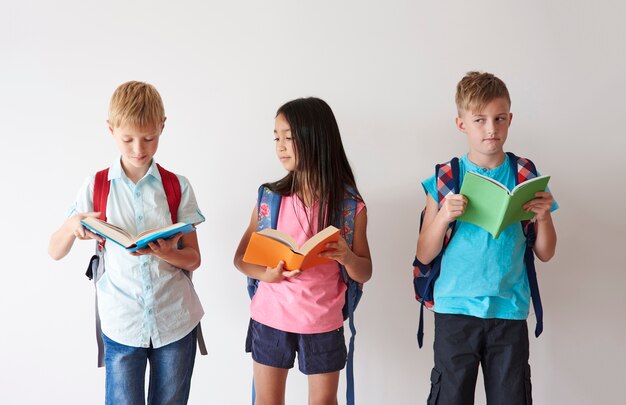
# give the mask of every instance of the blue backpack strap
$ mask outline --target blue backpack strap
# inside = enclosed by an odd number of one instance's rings
[[[420,302],[420,312],[418,324],[417,340],[419,348],[423,347],[424,324],[423,319],[424,307],[432,308],[434,304],[434,284],[439,276],[442,258],[445,250],[453,235],[455,228],[456,220],[449,224],[442,248],[438,255],[428,264],[421,263],[416,257],[413,262],[414,270],[414,287],[416,295],[416,299]],[[446,163],[436,165],[435,170],[438,200],[438,205],[440,209],[448,194],[457,194],[459,190],[459,160],[455,157]],[[421,231],[425,210],[423,210],[421,214],[419,231]]]
[[[258,220],[257,231],[259,231],[267,228],[276,229],[281,200],[281,195],[273,192],[268,187],[261,185],[258,190],[257,207]],[[247,279],[247,289],[251,300],[256,293],[258,286],[259,280],[249,277]],[[253,377],[252,384],[252,405],[254,405],[256,396],[256,391]]]
[[[536,233],[534,225],[531,221],[522,221],[521,223],[526,239],[526,245],[524,257],[524,261],[526,268],[532,302],[536,317],[535,336],[537,337],[543,332],[543,311],[535,266],[535,259],[533,250],[533,246],[536,239]],[[528,159],[518,157],[511,152],[507,152],[513,173],[515,173],[515,182],[518,184],[532,178],[537,177],[538,173],[533,162]]]
[[[348,352],[346,368],[346,401],[347,405],[353,405],[355,402],[353,365],[356,330],[354,323],[354,313],[362,295],[362,284],[350,278],[344,266],[339,263],[342,279],[347,285],[345,297],[345,303],[342,311],[344,320],[348,320],[350,330],[351,334],[348,347]],[[334,225],[339,228],[342,236],[352,250],[354,231],[354,222],[356,214],[358,201],[349,191],[345,199],[341,217],[338,224]]]
[[[257,232],[267,228],[276,229],[278,219],[278,215],[280,207],[281,198],[280,194],[274,193],[267,186],[259,186],[257,204],[258,221]],[[248,277],[247,280],[247,288],[251,300],[254,295],[258,287],[258,280]]]

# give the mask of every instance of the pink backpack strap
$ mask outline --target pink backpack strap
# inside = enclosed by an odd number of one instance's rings
[[[177,222],[177,213],[181,200],[181,190],[180,183],[176,175],[157,164],[157,167],[161,176],[162,182],[167,199],[168,205],[170,211],[171,219],[173,224]]]

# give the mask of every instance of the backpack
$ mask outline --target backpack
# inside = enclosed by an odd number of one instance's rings
[[[351,333],[349,345],[346,369],[347,389],[347,405],[354,405],[354,385],[353,368],[354,340],[356,333],[354,322],[354,312],[361,298],[363,285],[350,278],[344,266],[339,263],[342,279],[346,284],[345,301],[342,311],[344,321],[348,320]],[[267,186],[260,186],[258,193],[258,231],[268,228],[276,229],[281,201],[281,195],[272,191]],[[356,213],[357,201],[352,193],[347,192],[344,201],[342,216],[343,222],[333,225],[339,228],[349,247],[352,247],[354,220]],[[248,293],[251,299],[257,291],[259,281],[248,276],[247,285]],[[255,392],[253,383],[253,392],[252,396],[254,405]]]
[[[448,225],[441,252],[428,264],[421,263],[416,257],[414,261],[413,281],[416,299],[420,302],[420,311],[417,338],[419,348],[423,346],[423,308],[432,309],[434,302],[434,285],[440,273],[441,263],[444,252],[455,232],[456,220]],[[536,238],[536,233],[533,223],[529,220],[521,221],[522,228],[526,239],[526,245],[524,257],[534,311],[536,316],[535,336],[538,337],[543,332],[543,312],[534,262],[534,253],[532,248]],[[459,175],[459,169],[458,158],[454,157],[451,161],[436,165],[435,170],[438,198],[440,208],[448,194],[455,194],[459,192],[460,188],[458,181]],[[512,152],[507,152],[511,170],[516,174],[515,179],[516,185],[537,176],[536,166],[530,160],[516,156]],[[420,221],[420,232],[425,212],[422,211]]]
[[[174,173],[168,171],[157,164],[166,196],[170,212],[170,216],[173,224],[177,222],[177,214],[181,199],[181,192],[180,183],[177,177]],[[106,210],[111,181],[107,178],[109,169],[107,168],[96,173],[94,182],[93,201],[93,208],[94,212],[101,212],[100,219],[106,222]],[[105,241],[96,243],[96,253],[91,258],[86,273],[89,280],[94,280],[94,287],[105,272],[104,259],[104,251]],[[104,367],[104,348],[98,308],[97,291],[96,287],[95,307],[96,329],[96,336],[98,348],[98,367]],[[197,339],[200,352],[203,356],[207,354],[206,346],[203,337],[200,322],[196,328]],[[184,270],[184,274],[191,278],[191,274]]]

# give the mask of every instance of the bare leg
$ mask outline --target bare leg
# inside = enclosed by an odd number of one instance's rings
[[[337,395],[339,379],[339,371],[334,372],[310,375],[308,376],[309,396],[309,405],[337,405]]]
[[[267,366],[253,361],[253,365],[254,381],[256,393],[255,405],[285,405],[285,393],[286,381],[289,369],[278,368]]]

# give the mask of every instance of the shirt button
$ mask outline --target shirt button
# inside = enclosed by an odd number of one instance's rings
[[[143,220],[143,216],[139,215],[141,216],[138,216],[138,220],[140,221]]]
[[[153,312],[152,308],[151,310],[150,308],[148,311],[149,314],[152,314]]]
[[[136,192],[135,196],[136,194],[136,198],[137,196],[138,198],[142,195],[141,194],[140,192]]]
[[[150,286],[152,285],[147,285],[146,289],[149,291],[149,289],[150,291],[152,287]]]

